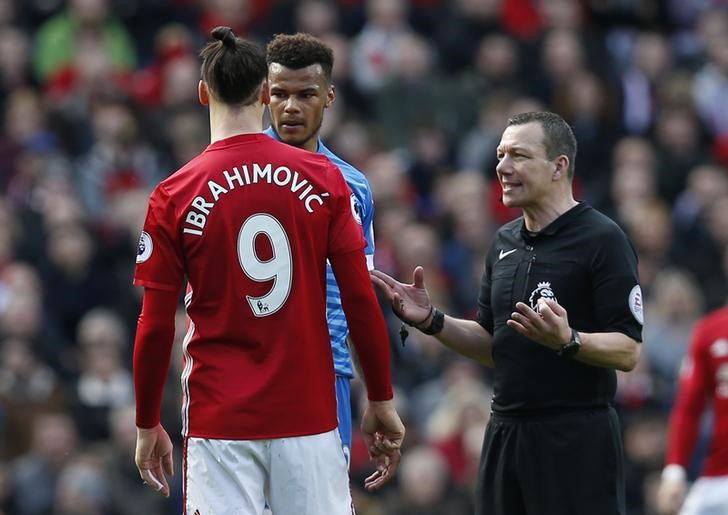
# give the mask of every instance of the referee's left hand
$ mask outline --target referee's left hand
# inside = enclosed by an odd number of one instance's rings
[[[571,331],[566,310],[554,300],[541,298],[538,302],[538,312],[534,310],[528,305],[522,302],[515,303],[517,311],[512,313],[511,318],[506,322],[508,326],[532,340],[555,351],[571,340]]]

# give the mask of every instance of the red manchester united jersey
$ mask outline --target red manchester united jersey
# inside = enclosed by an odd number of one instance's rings
[[[712,313],[699,322],[695,329],[689,351],[681,369],[680,385],[675,406],[671,415],[667,459],[667,464],[677,464],[687,467],[690,462],[697,438],[701,417],[706,404],[712,400],[713,414],[713,424],[712,439],[703,472],[707,476],[728,475],[728,394],[728,308],[723,308]]]
[[[351,213],[350,192],[340,171],[325,157],[282,144],[262,134],[244,134],[211,143],[203,153],[160,184],[152,194],[138,252],[134,284],[178,292],[186,276],[190,286],[186,299],[190,325],[184,342],[183,397],[183,432],[185,436],[231,439],[252,439],[314,434],[330,430],[337,426],[332,356],[326,322],[326,257],[365,248],[362,232]]]

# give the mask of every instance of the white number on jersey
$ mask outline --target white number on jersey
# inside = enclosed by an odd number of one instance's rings
[[[256,214],[249,217],[243,224],[239,232],[237,245],[239,262],[245,274],[251,279],[258,282],[274,281],[269,292],[259,297],[245,296],[255,316],[262,317],[270,315],[278,311],[286,302],[290,293],[292,282],[293,267],[289,240],[283,227],[276,218],[268,214]],[[255,241],[259,234],[268,238],[272,248],[272,257],[265,261],[261,260],[255,250]]]

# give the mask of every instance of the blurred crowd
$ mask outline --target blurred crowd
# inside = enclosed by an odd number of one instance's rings
[[[0,0],[0,513],[22,515],[162,515],[181,513],[180,457],[171,501],[143,488],[132,459],[135,437],[131,354],[141,295],[131,284],[137,241],[151,188],[209,144],[207,113],[197,102],[198,51],[212,27],[223,24],[264,45],[274,33],[304,31],[320,37],[335,50],[336,103],[327,112],[322,133],[327,145],[366,174],[375,193],[376,267],[406,281],[416,264],[425,266],[427,284],[436,305],[454,315],[473,318],[484,257],[496,227],[519,214],[502,206],[495,174],[495,150],[507,117],[516,112],[547,109],[560,113],[573,127],[579,144],[575,184],[577,197],[604,211],[626,229],[638,253],[647,313],[642,358],[635,371],[620,375],[617,403],[624,429],[629,514],[654,515],[654,492],[662,465],[667,417],[674,397],[677,372],[695,319],[728,299],[728,6],[715,0]],[[413,330],[405,346],[399,345],[398,320],[384,307],[390,322],[398,403],[409,432],[397,480],[376,495],[363,493],[363,478],[371,472],[362,442],[354,442],[351,470],[357,512],[363,515],[456,515],[472,513],[470,495],[489,409],[489,371],[455,356],[432,338]],[[171,434],[179,435],[179,378],[181,354],[172,360],[162,420]],[[698,455],[711,436],[703,433]]]

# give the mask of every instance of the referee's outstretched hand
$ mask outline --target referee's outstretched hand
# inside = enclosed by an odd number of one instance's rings
[[[431,303],[425,284],[423,267],[417,266],[413,272],[413,282],[409,284],[401,283],[387,274],[378,270],[372,270],[370,276],[373,283],[386,297],[392,305],[392,310],[399,318],[413,326],[420,326],[429,319],[431,312]]]

